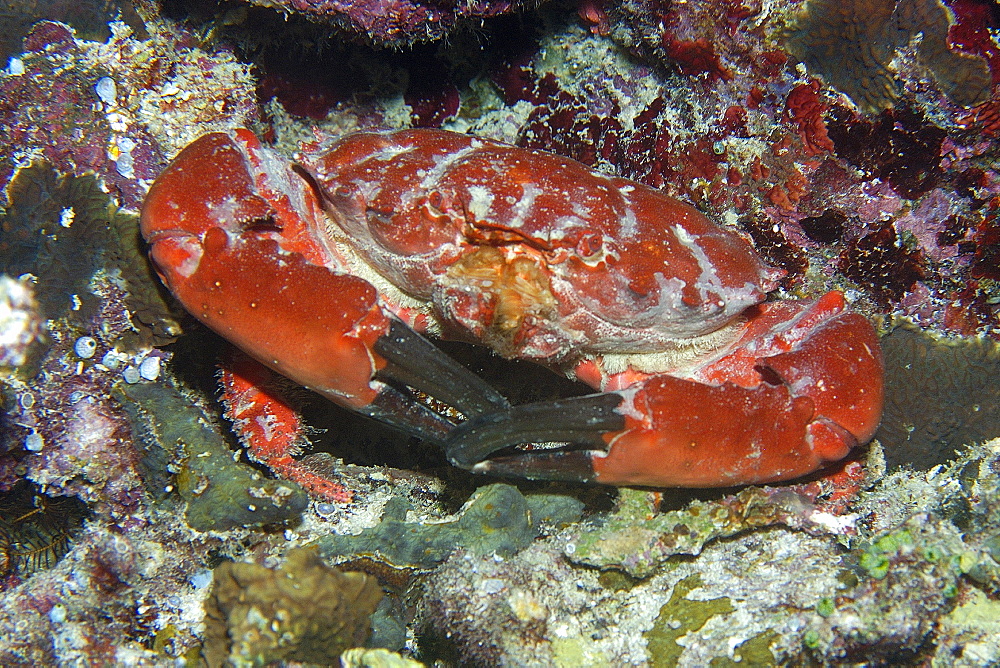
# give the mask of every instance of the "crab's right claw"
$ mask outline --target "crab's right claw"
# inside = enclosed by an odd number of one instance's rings
[[[490,386],[429,343],[386,309],[372,283],[348,273],[321,242],[321,210],[312,183],[266,148],[249,131],[207,134],[185,148],[157,179],[143,204],[140,230],[151,247],[151,257],[164,283],[192,315],[268,367],[344,406],[389,423],[409,433],[440,443],[454,426],[453,422],[422,404],[407,388],[418,390],[470,416],[508,408],[508,402]]]

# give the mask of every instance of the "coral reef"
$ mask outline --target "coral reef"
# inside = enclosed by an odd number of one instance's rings
[[[873,122],[857,121],[838,108],[831,114],[827,124],[828,132],[838,156],[875,178],[887,181],[899,195],[907,199],[915,199],[931,190],[941,178],[942,144],[947,134],[944,130],[926,123],[919,115],[908,109],[899,109],[882,113]]]
[[[131,0],[87,0],[77,3],[28,0],[24,2],[6,3],[0,10],[0,22],[4,27],[0,37],[0,61],[6,61],[12,56],[19,54],[24,48],[24,38],[35,24],[41,21],[63,22],[72,26],[83,39],[105,41],[110,37],[109,21],[119,17],[139,36],[145,36],[145,27]]]
[[[471,25],[484,19],[523,10],[531,5],[520,0],[476,1],[460,3],[444,3],[431,0],[394,0],[390,2],[377,2],[372,0],[331,2],[324,0],[245,0],[252,4],[276,10],[286,15],[297,15],[337,28],[354,37],[370,41],[381,46],[401,47],[418,42],[439,40],[460,26]]]
[[[34,163],[17,170],[6,188],[7,202],[0,225],[5,233],[0,248],[0,271],[12,276],[31,274],[38,277],[36,285],[40,315],[46,319],[74,316],[82,323],[93,317],[98,298],[87,288],[92,276],[101,263],[102,246],[107,236],[106,223],[108,200],[93,177],[60,176],[46,163]]]
[[[946,625],[939,628],[928,620],[949,618],[954,607],[976,600],[980,588],[994,596],[1000,583],[1000,567],[990,546],[998,528],[993,510],[997,501],[996,467],[999,443],[996,439],[979,448],[971,448],[947,466],[924,473],[901,472],[890,475],[865,496],[855,510],[862,515],[864,528],[848,558],[860,580],[812,622],[804,638],[809,651],[832,660],[861,652],[869,656],[899,656],[901,651],[916,654],[924,642],[936,660],[950,660],[962,665],[975,665],[978,652],[988,652],[994,661],[1000,653],[995,641],[983,645],[983,628],[972,625],[961,629]],[[971,642],[970,655],[963,657],[962,642]]]
[[[863,661],[979,667],[1000,662],[1000,545],[997,420],[995,339],[1000,338],[1000,201],[997,12],[979,0],[704,2],[473,3],[399,2],[393,24],[360,3],[86,1],[79,3],[16,3],[4,8],[5,68],[0,74],[0,182],[5,194],[0,224],[0,659],[3,665],[194,665],[202,651],[237,662],[250,658],[241,641],[258,637],[259,659],[364,665],[429,663],[584,665],[836,664]],[[443,467],[440,453],[303,399],[290,412],[313,451],[297,462],[333,490],[312,498],[287,479],[290,464],[240,450],[215,399],[217,362],[226,352],[164,297],[136,233],[135,213],[150,183],[179,149],[204,132],[245,126],[291,156],[304,143],[358,129],[438,126],[557,152],[664,190],[750,238],[770,263],[784,268],[783,294],[803,297],[842,288],[856,309],[885,317],[889,402],[878,441],[841,468],[793,485],[690,493],[494,484]],[[521,402],[559,394],[530,370],[479,357],[469,364]],[[340,587],[346,576],[365,595],[341,631]],[[390,53],[370,48],[424,40],[437,42]],[[314,634],[323,642],[280,645],[285,630],[300,640]],[[369,574],[339,574],[320,559]],[[305,644],[325,648],[322,655],[297,654]]]
[[[695,500],[678,510],[656,512],[656,493],[624,489],[620,491],[617,508],[599,525],[575,532],[567,549],[567,558],[574,563],[602,568],[618,568],[633,577],[648,577],[675,555],[699,555],[707,542],[721,537],[732,536],[752,528],[785,525],[815,535],[851,535],[856,532],[852,517],[840,515],[844,505],[863,485],[865,475],[859,462],[846,464],[841,474],[829,476],[822,482],[780,488],[752,487],[722,499],[704,502]]]
[[[348,650],[342,653],[340,659],[343,668],[420,668],[425,664],[399,655],[382,648],[368,649],[359,647]]]
[[[70,538],[81,526],[86,513],[86,506],[76,498],[49,498],[37,493],[37,488],[26,481],[21,481],[0,497],[0,582],[10,582],[11,576],[22,580],[37,572],[51,567],[69,550]]]
[[[736,611],[726,597],[690,600],[687,594],[703,585],[701,578],[696,573],[678,581],[672,588],[670,599],[662,606],[653,626],[645,635],[648,641],[647,648],[651,657],[650,666],[676,666],[684,648],[675,641],[690,633],[699,631],[709,620],[718,615],[725,615]],[[769,650],[766,659],[759,657],[757,663],[770,664],[775,661]],[[742,652],[737,654],[734,647],[734,660],[738,656],[742,660]],[[749,641],[737,645],[740,649]]]
[[[34,298],[34,290],[28,280],[17,280],[6,275],[0,275],[0,367],[17,368],[27,363],[33,347],[41,341],[44,331],[44,320],[39,312],[37,303]]]
[[[697,558],[674,557],[639,580],[612,570],[602,572],[571,567],[559,554],[572,552],[573,536],[547,538],[501,562],[459,551],[430,575],[418,616],[422,657],[478,663],[547,664],[607,663],[693,666],[737,661],[755,665],[812,663],[837,664],[857,656],[904,663],[940,661],[945,665],[973,665],[1000,657],[992,624],[982,622],[994,600],[1000,567],[996,559],[996,477],[1000,440],[966,452],[950,466],[928,473],[898,472],[886,477],[852,503],[850,515],[857,524],[857,536],[808,535],[781,527],[760,529],[706,544]],[[623,544],[619,562],[624,563],[632,546]]]
[[[122,207],[138,209],[150,180],[165,166],[167,158],[212,124],[225,129],[247,124],[256,111],[252,85],[246,66],[237,62],[232,54],[220,49],[210,54],[193,47],[193,36],[151,23],[150,38],[139,42],[125,24],[113,23],[111,38],[105,43],[76,39],[71,29],[62,23],[44,22],[37,24],[27,39],[27,51],[18,57],[16,70],[0,79],[0,119],[7,130],[0,140],[0,184],[6,186],[22,155],[43,158],[61,174],[82,174],[89,170],[97,174]]]
[[[53,568],[42,571],[5,592],[0,602],[0,661],[5,665],[54,665],[65,662],[88,664],[160,665],[187,651],[196,642],[196,632],[204,614],[200,606],[206,590],[194,575],[205,568],[205,559],[220,546],[218,539],[201,538],[169,526],[169,522],[129,535],[91,523],[72,540],[70,551]],[[149,649],[158,633],[172,638],[158,644],[158,650]]]
[[[429,577],[418,610],[418,629],[423,659],[429,664],[434,657],[470,665],[604,665],[614,660],[628,662],[628,655],[610,653],[603,645],[586,637],[586,632],[600,628],[601,603],[607,604],[607,594],[602,594],[594,573],[576,573],[557,554],[550,540],[535,545],[509,559],[497,559],[459,550]],[[613,633],[613,628],[600,630]]]
[[[224,439],[206,423],[206,416],[184,396],[172,388],[151,384],[120,385],[119,392],[128,400],[125,404],[137,434],[144,434],[149,441],[149,449],[164,448],[166,456],[147,458],[154,467],[151,476],[162,475],[161,467],[168,461],[172,462],[174,486],[182,499],[187,502],[186,521],[192,528],[204,531],[277,523],[297,517],[308,501],[303,491],[292,483],[265,479],[255,471],[235,461]]]
[[[76,326],[85,326],[95,315],[101,297],[94,290],[94,274],[106,263],[109,269],[117,269],[127,293],[125,300],[129,310],[133,332],[123,335],[141,345],[145,343],[168,344],[180,333],[179,311],[171,305],[140,253],[136,216],[121,211],[101,188],[95,175],[61,175],[45,162],[39,161],[17,169],[6,187],[7,205],[0,214],[0,228],[5,233],[0,245],[0,271],[15,276],[32,275],[41,318],[47,319],[66,318]]]

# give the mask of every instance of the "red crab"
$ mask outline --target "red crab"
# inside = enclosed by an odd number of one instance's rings
[[[838,291],[811,301],[764,301],[782,273],[763,264],[745,240],[713,223],[691,207],[639,183],[603,175],[563,157],[439,130],[356,133],[310,150],[291,164],[245,130],[205,135],[183,150],[151,187],[140,222],[162,280],[194,316],[264,364],[335,402],[442,444],[451,462],[476,471],[627,485],[712,487],[786,480],[814,471],[870,439],[880,419],[883,399],[881,354],[875,330],[863,316],[850,312]],[[504,356],[536,359],[590,384],[599,394],[511,407],[503,397],[415,332],[481,342]],[[410,387],[454,407],[468,419],[453,421],[417,400]],[[545,441],[572,445],[512,452],[510,446]]]

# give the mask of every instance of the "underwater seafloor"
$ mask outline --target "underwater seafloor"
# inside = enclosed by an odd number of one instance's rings
[[[1000,161],[1000,7],[985,0],[582,0],[574,2],[316,1],[79,0],[73,4],[25,1],[0,7],[4,69],[0,75],[0,358],[3,414],[0,447],[0,661],[1,665],[242,665],[449,666],[997,665],[1000,654]],[[137,211],[152,180],[187,143],[205,132],[248,127],[289,156],[302,141],[371,128],[441,127],[549,151],[665,190],[749,238],[769,263],[787,270],[778,297],[809,297],[837,288],[880,328],[886,362],[887,407],[877,438],[833,470],[788,484],[720,490],[644,490],[490,480],[448,467],[440,453],[293,390],[312,442],[297,454],[311,471],[347,489],[322,499],[281,478],[278,460],[249,456],[224,417],[217,384],[218,364],[233,355],[226,344],[183,313],[158,284],[137,231]],[[449,350],[510,393],[536,399],[571,390],[536,369],[457,347]]]

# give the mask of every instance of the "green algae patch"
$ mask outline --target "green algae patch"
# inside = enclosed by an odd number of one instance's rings
[[[379,524],[356,535],[328,535],[316,541],[322,557],[372,557],[400,568],[430,569],[443,562],[454,549],[461,547],[479,555],[496,554],[507,558],[527,546],[543,531],[543,525],[560,525],[578,521],[584,505],[575,498],[558,495],[523,495],[515,486],[497,483],[479,488],[464,506],[456,520],[441,522],[408,522],[405,518],[410,504],[400,497],[387,504],[384,518]]]
[[[314,550],[300,548],[289,551],[284,566],[274,569],[250,563],[223,562],[214,571],[212,592],[205,606],[206,613],[204,655],[208,665],[267,665],[281,661],[325,665],[339,664],[341,652],[364,644],[371,633],[371,617],[383,595],[376,579],[361,573],[343,573],[324,564]]]
[[[859,567],[873,580],[883,580],[895,569],[917,567],[926,572],[933,570],[947,581],[946,587],[954,588],[954,579],[965,576],[981,584],[993,587],[1000,581],[1000,565],[991,556],[988,550],[970,546],[964,542],[952,524],[945,524],[929,517],[916,516],[897,529],[880,536],[862,548],[858,560]],[[936,531],[931,529],[940,523],[949,530]]]
[[[727,597],[707,600],[691,600],[686,596],[702,585],[701,576],[694,574],[683,579],[675,584],[669,601],[662,606],[651,630],[645,633],[649,663],[652,668],[668,668],[676,665],[684,649],[677,641],[688,633],[698,631],[713,617],[736,611]]]
[[[982,592],[976,589],[970,589],[967,601],[955,608],[947,618],[949,623],[959,627],[978,629],[991,633],[995,637],[1000,638],[1000,601],[991,600]]]
[[[775,631],[763,631],[736,646],[733,650],[734,658],[724,657],[713,658],[708,664],[713,668],[735,668],[743,666],[776,666],[777,662],[770,648],[771,643],[780,636]]]
[[[425,663],[404,657],[397,653],[383,648],[362,648],[349,649],[340,655],[340,664],[342,668],[424,668]]]
[[[721,537],[731,536],[746,530],[782,524],[812,533],[827,533],[829,528],[814,523],[810,518],[812,504],[794,492],[777,488],[749,487],[734,495],[711,501],[693,501],[680,510],[661,512],[657,510],[651,492],[625,488],[619,490],[618,504],[602,524],[585,528],[578,532],[565,554],[573,563],[605,569],[619,569],[636,578],[644,578],[653,574],[672,557],[678,555],[697,556],[708,542]]]
[[[834,599],[830,597],[823,597],[816,603],[816,613],[825,618],[831,616],[836,610],[836,603]]]
[[[622,570],[633,577],[642,578],[651,575],[663,561],[676,554],[698,554],[707,540],[725,533],[726,518],[707,505],[696,502],[683,510],[657,514],[648,491],[623,488],[619,491],[618,505],[602,525],[581,531],[575,538],[567,555],[575,563],[602,568],[614,568]]]
[[[137,433],[145,437],[147,448],[145,477],[149,480],[165,474],[165,470],[156,471],[154,466],[161,465],[173,471],[176,491],[187,504],[186,518],[189,526],[199,531],[220,530],[277,523],[298,518],[308,502],[305,492],[293,483],[266,479],[248,466],[234,461],[232,452],[221,435],[211,427],[201,410],[174,388],[159,383],[142,383],[133,385],[121,384],[117,389]]]
[[[550,644],[554,666],[558,668],[581,668],[588,667],[609,666],[614,664],[602,650],[594,646],[593,642],[578,636],[563,638],[551,638]]]
[[[621,571],[615,570],[607,570],[601,572],[598,578],[598,583],[606,589],[614,591],[628,591],[637,585],[641,580],[633,577]]]

